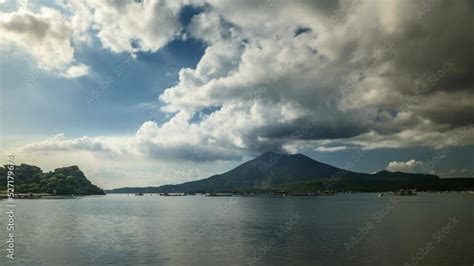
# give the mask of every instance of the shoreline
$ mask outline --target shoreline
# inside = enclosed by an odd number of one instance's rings
[[[180,195],[181,196],[195,196],[218,197],[301,197],[334,196],[338,195],[351,194],[369,193],[373,194],[382,193],[384,192],[364,192],[352,191],[350,192],[344,192],[329,194],[305,193],[292,193],[288,194],[268,193],[245,194],[237,193],[224,193],[227,195],[212,196],[205,193],[190,194]],[[120,195],[136,196],[135,193],[112,193],[92,195],[54,195],[46,193],[19,193],[14,196],[14,200],[20,200],[27,199],[25,200],[46,199],[75,199],[83,197],[92,196]],[[470,194],[474,195],[474,191],[419,191],[416,193],[423,194]],[[147,196],[173,197],[170,195],[160,195],[161,193],[142,193]],[[8,200],[8,195],[2,193],[0,196],[0,200]]]
[[[152,192],[148,193],[140,193],[143,195],[135,195],[138,193],[107,193],[107,195],[123,195],[143,197],[144,196],[174,197],[178,196],[183,197],[190,196],[215,197],[322,197],[342,195],[359,194],[371,194],[386,193],[392,195],[392,193],[397,193],[394,191],[372,191],[368,192],[364,191],[352,191],[350,192],[345,192],[323,193],[289,193],[285,194],[275,193],[222,193],[222,195],[209,195],[209,193],[193,193],[191,194],[183,193],[183,195],[162,195],[165,193],[156,193]],[[470,194],[474,195],[474,191],[455,191],[416,191],[417,194]],[[396,196],[416,196],[416,194],[413,195],[393,195]]]
[[[86,196],[99,196],[97,195],[54,195],[46,193],[19,193],[14,195],[13,199],[17,200],[24,199],[71,199],[78,198]],[[7,200],[9,195],[5,194],[0,194],[0,200]]]

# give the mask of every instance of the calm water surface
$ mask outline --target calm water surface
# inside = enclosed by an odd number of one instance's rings
[[[379,199],[376,194],[350,194],[321,197],[211,197],[196,196],[177,197],[110,195],[67,200],[16,200],[16,256],[15,265],[403,265],[413,259],[416,265],[474,265],[474,194],[444,194],[420,194],[414,197],[396,197],[386,196]],[[3,209],[0,221],[1,231],[1,250],[0,265],[11,264],[5,257],[6,235],[5,201],[0,201]]]

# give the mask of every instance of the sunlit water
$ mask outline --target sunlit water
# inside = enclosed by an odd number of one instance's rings
[[[376,194],[351,194],[316,197],[215,197],[193,196],[181,197],[109,195],[68,200],[16,200],[16,229],[15,264],[20,265],[355,265],[403,265],[412,261],[416,265],[474,265],[474,194],[422,194],[412,197],[397,197],[395,201],[389,196],[378,198]],[[6,256],[6,201],[2,199],[0,265],[12,263]],[[432,235],[444,229],[442,235]]]

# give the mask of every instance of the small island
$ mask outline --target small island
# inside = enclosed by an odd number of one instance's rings
[[[43,195],[69,196],[74,195],[105,195],[103,190],[90,182],[78,166],[73,166],[58,168],[53,171],[43,173],[40,167],[26,164],[21,164],[14,167],[15,194],[28,194],[33,198],[35,194],[37,198]],[[7,169],[5,166],[0,168],[0,174],[3,178],[7,176]],[[0,194],[5,194],[6,188],[6,182],[2,182],[0,189]]]

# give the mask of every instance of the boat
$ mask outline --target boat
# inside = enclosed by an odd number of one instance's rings
[[[384,193],[379,193],[378,196],[379,198],[384,196]]]
[[[159,195],[163,196],[186,196],[186,194],[184,193],[164,193]]]
[[[134,195],[139,196],[144,196],[144,194],[142,193],[137,193]]]

